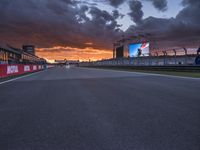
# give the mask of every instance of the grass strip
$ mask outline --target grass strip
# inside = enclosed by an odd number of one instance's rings
[[[179,71],[169,71],[151,70],[146,69],[146,70],[135,69],[127,68],[118,68],[114,67],[116,68],[110,67],[111,68],[107,67],[96,67],[94,68],[103,69],[115,70],[126,71],[134,72],[149,73],[155,74],[170,75],[183,77],[187,77],[200,78],[200,72],[195,72]]]

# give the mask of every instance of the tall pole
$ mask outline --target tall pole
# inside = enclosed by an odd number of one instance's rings
[[[183,47],[185,54],[185,64],[187,64],[187,56],[188,52],[186,48],[184,47]]]
[[[177,63],[177,59],[176,61],[177,57],[176,59],[177,54],[176,49],[173,49],[175,60],[175,66]]]

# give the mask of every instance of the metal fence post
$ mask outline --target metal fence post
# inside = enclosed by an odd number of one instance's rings
[[[177,63],[177,56],[176,58],[177,54],[177,53],[175,49],[173,49],[175,58],[175,66]]]
[[[185,66],[187,63],[187,53],[188,55],[187,51],[188,52],[186,48],[184,46],[183,50],[184,48],[185,56]]]
[[[166,64],[166,51],[162,51],[164,55],[164,59],[163,62],[165,66]]]

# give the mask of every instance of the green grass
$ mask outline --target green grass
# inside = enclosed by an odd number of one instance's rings
[[[123,68],[125,69],[121,68],[112,68],[111,68],[106,67],[101,69],[104,69],[118,70],[125,71],[138,72],[147,73],[158,74],[167,75],[178,76],[183,77],[187,77],[200,78],[200,72],[187,72],[181,71],[183,72],[177,71],[161,71],[157,70],[159,71],[155,70],[157,71],[151,70],[143,70],[131,69]],[[100,69],[102,68],[98,68]]]
[[[178,76],[187,77],[200,78],[200,73],[198,72],[183,72],[169,71],[154,71],[140,70],[128,70],[131,71],[140,72],[149,73],[158,74],[169,75]]]

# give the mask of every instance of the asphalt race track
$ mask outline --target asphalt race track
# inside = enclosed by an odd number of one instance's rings
[[[183,78],[154,75],[106,70],[79,68],[73,68],[69,69],[63,68],[54,68],[25,77],[8,83],[0,84],[0,150],[200,150],[200,79]]]

